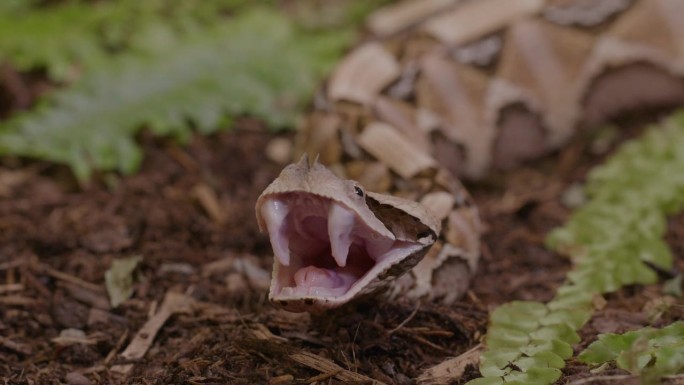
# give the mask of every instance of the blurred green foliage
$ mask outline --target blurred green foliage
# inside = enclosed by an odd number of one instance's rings
[[[118,54],[141,53],[151,53],[164,48],[185,33],[202,29],[206,25],[213,25],[221,21],[225,12],[238,10],[248,1],[244,0],[207,0],[203,1],[185,0],[123,0],[98,2],[70,1],[51,6],[38,6],[36,1],[10,0],[0,8],[0,59],[8,62],[20,70],[45,68],[52,79],[59,81],[76,80],[81,73],[100,68]]]
[[[275,129],[291,128],[310,98],[317,83],[353,42],[358,24],[366,13],[383,1],[360,2],[295,2],[287,9],[276,8],[275,1],[250,2],[245,0],[170,0],[66,1],[53,5],[39,5],[34,1],[13,0],[0,7],[0,59],[23,71],[44,69],[49,77],[64,86],[45,96],[33,109],[0,123],[0,153],[32,157],[68,164],[80,180],[85,180],[96,170],[132,173],[138,168],[142,156],[133,136],[144,126],[156,134],[186,139],[192,132],[211,133],[230,126],[231,118],[247,114],[259,118]],[[311,7],[326,11],[327,18],[315,17]]]
[[[550,247],[571,256],[574,264],[565,284],[559,288],[553,300],[546,304],[530,301],[518,301],[503,305],[492,313],[486,339],[488,350],[481,356],[480,371],[483,377],[467,383],[471,385],[506,384],[551,384],[560,378],[564,362],[572,356],[572,344],[579,342],[577,331],[591,318],[594,301],[602,294],[615,291],[626,285],[656,283],[657,275],[649,265],[669,270],[673,263],[671,252],[663,238],[666,230],[666,216],[679,212],[684,204],[684,147],[684,110],[648,130],[642,137],[626,143],[605,163],[590,172],[585,190],[590,201],[575,212],[566,224],[550,234],[547,241]],[[681,368],[682,354],[673,355],[666,349],[662,360],[668,368],[673,367]],[[594,352],[605,351],[600,344],[582,356],[593,363]],[[673,343],[680,349],[684,340],[681,336]],[[659,357],[653,351],[648,350],[649,357]],[[667,373],[663,370],[648,373]],[[680,333],[681,327],[673,328]]]

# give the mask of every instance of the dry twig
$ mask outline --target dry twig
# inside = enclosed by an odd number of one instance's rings
[[[381,385],[385,384],[371,378],[345,369],[331,361],[309,352],[300,352],[289,356],[291,359],[300,364],[319,371],[327,375],[327,378],[334,377],[343,382],[344,383],[355,383]]]

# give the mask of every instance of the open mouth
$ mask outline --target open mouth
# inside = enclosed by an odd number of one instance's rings
[[[400,241],[376,218],[364,219],[355,211],[343,204],[322,196],[303,192],[289,192],[269,195],[259,211],[268,231],[276,262],[271,290],[271,299],[280,300],[308,298],[330,302],[338,300],[366,284],[395,260],[400,259],[423,246],[412,242]]]

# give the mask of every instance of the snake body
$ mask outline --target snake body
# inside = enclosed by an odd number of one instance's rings
[[[347,54],[317,94],[312,112],[308,115],[295,142],[298,155],[307,154],[318,159],[340,177],[355,180],[367,189],[403,199],[398,205],[369,203],[369,209],[402,210],[406,201],[420,202],[440,225],[432,247],[374,278],[374,282],[391,283],[390,294],[452,303],[465,292],[476,268],[480,250],[480,222],[477,210],[458,178],[475,179],[542,157],[564,145],[580,130],[593,128],[636,111],[684,105],[684,0],[409,0],[376,11],[366,22],[371,36]],[[307,297],[308,307],[301,301],[293,310],[306,310],[329,307]],[[408,215],[418,221],[431,221],[419,215]],[[386,226],[396,233],[395,224]]]

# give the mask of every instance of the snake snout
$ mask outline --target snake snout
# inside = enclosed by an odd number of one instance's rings
[[[318,301],[329,302],[339,300],[349,292],[380,263],[402,258],[407,246],[406,242],[397,241],[386,228],[383,234],[367,224],[355,210],[332,199],[303,192],[289,192],[269,196],[261,206],[260,213],[269,235],[274,254],[274,277],[271,288],[271,300],[281,302],[288,300],[305,298],[316,305]]]

